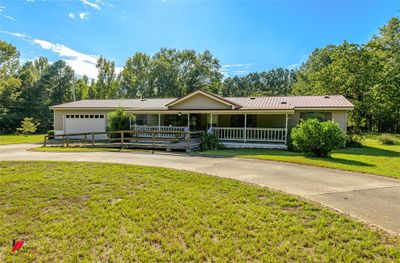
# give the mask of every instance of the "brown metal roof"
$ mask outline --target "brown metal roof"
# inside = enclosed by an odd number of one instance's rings
[[[284,110],[312,108],[342,108],[349,109],[355,106],[343,96],[339,95],[330,95],[328,96],[295,96],[245,97],[221,97],[224,99],[241,106],[240,110]],[[166,105],[176,100],[176,98],[168,98],[166,99],[129,99],[107,100],[84,100],[53,106],[50,109],[69,109],[80,108],[113,109],[119,107],[131,110],[169,110]]]
[[[344,96],[338,95],[332,95],[328,96],[290,96],[250,97],[236,97],[226,98],[241,105],[243,110],[246,109],[289,109],[312,108],[351,108],[354,106]]]

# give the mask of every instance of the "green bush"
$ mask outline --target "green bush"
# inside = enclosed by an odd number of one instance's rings
[[[128,130],[130,129],[129,116],[122,108],[117,108],[116,110],[109,113],[108,112],[107,119],[107,131],[111,131]],[[111,137],[114,138],[119,138],[121,134],[112,134]]]
[[[50,130],[46,133],[50,136],[54,136],[55,135],[55,131],[54,130]]]
[[[214,134],[208,133],[204,133],[201,138],[201,150],[205,151],[210,150],[218,150],[223,149],[223,145],[221,144],[219,140]]]
[[[387,145],[395,145],[397,141],[395,136],[390,134],[383,134],[378,137],[378,141],[382,144]]]
[[[364,139],[364,137],[360,129],[356,129],[353,127],[349,127],[346,138],[346,147],[362,147],[362,142]]]
[[[346,136],[339,126],[336,122],[329,121],[325,122],[321,122],[316,119],[308,119],[308,120],[301,122],[297,127],[292,129],[291,136],[293,143],[294,147],[301,152],[303,152],[307,155],[311,156],[324,157],[330,156],[332,150],[340,148],[344,146],[346,141]]]

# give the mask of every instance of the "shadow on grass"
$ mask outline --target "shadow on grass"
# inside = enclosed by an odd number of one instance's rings
[[[318,157],[310,157],[298,152],[291,152],[283,150],[272,150],[250,149],[241,149],[239,150],[227,150],[211,151],[199,154],[202,156],[214,158],[224,158],[239,157],[261,159],[276,161],[280,161],[305,164],[312,165],[312,163],[302,162],[301,159],[296,160],[290,158],[291,157],[299,157],[304,158],[311,161],[322,161],[333,164],[338,164],[363,167],[372,167],[376,166],[376,165],[359,161],[344,159],[343,158],[331,157],[324,158]],[[277,159],[273,158],[269,159],[268,157],[288,157],[289,159]],[[317,165],[319,163],[314,163]]]
[[[313,160],[318,160],[336,164],[341,164],[355,166],[371,167],[375,167],[376,165],[359,161],[345,159],[333,157],[322,158],[314,157],[309,157],[305,156],[306,159]]]
[[[391,157],[400,157],[400,152],[384,149],[368,146],[362,146],[364,147],[356,148],[348,148],[336,151],[337,153],[355,155],[363,155],[372,156]]]

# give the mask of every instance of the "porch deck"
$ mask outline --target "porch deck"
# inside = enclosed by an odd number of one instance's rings
[[[256,149],[280,149],[285,150],[287,149],[287,145],[283,143],[267,143],[247,142],[239,142],[225,141],[221,141],[224,147],[228,148],[243,149],[247,148]]]

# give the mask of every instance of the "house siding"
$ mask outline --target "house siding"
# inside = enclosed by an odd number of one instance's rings
[[[331,112],[332,114],[332,120],[338,123],[340,128],[344,131],[348,130],[347,129],[347,111],[344,110],[332,111],[316,110],[316,112]],[[289,119],[288,124],[289,128],[291,128],[295,127],[299,124],[300,120],[300,112],[314,112],[310,110],[296,110],[294,114],[293,115],[289,115]]]
[[[220,109],[218,110],[227,109],[231,109],[231,106],[220,102],[200,94],[198,94],[186,99],[185,100],[170,107],[170,109],[177,110],[185,110],[190,109],[190,110],[194,109],[195,110],[213,110]]]

